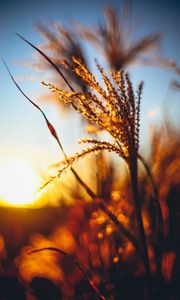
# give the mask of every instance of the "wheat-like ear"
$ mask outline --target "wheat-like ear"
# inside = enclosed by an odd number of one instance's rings
[[[77,153],[70,157],[66,157],[66,159],[60,162],[59,161],[58,167],[59,165],[59,169],[56,175],[51,177],[40,189],[41,190],[43,189],[57,178],[58,178],[69,168],[71,168],[72,171],[72,168],[75,162],[84,157],[88,155],[94,154],[98,154],[100,151],[104,151],[113,152],[117,154],[117,155],[121,157],[125,160],[127,160],[125,149],[118,148],[116,145],[109,142],[104,141],[100,141],[93,139],[83,139],[79,142],[82,143],[91,143],[95,145],[82,150],[81,152],[77,152]]]
[[[130,168],[133,161],[137,161],[137,156],[139,144],[140,111],[140,103],[143,83],[139,84],[136,97],[128,74],[120,71],[111,74],[111,80],[104,71],[102,67],[96,62],[97,67],[101,74],[105,89],[100,86],[95,77],[83,63],[76,58],[73,58],[74,63],[76,64],[75,71],[89,86],[96,94],[89,93],[67,92],[57,88],[51,84],[42,83],[45,85],[53,92],[57,94],[59,99],[68,105],[70,105],[81,114],[85,116],[89,121],[95,125],[97,125],[110,134],[114,140],[114,144],[106,142],[95,141],[89,140],[89,142],[94,144],[96,147],[92,149],[85,150],[78,158],[92,151],[106,150],[113,151],[125,159],[128,163]]]
[[[111,143],[106,141],[101,141],[94,139],[86,138],[84,138],[80,140],[79,143],[87,143],[94,144],[96,146],[103,147],[107,147],[107,150],[114,152],[124,159],[126,159],[126,157],[125,148],[124,151],[121,147],[117,147],[117,146],[115,143]]]
[[[105,91],[100,85],[93,74],[90,71],[87,66],[78,59],[79,58],[72,57],[73,61],[75,64],[74,71],[77,75],[81,77],[84,82],[86,82],[89,87],[90,88],[97,91],[99,95],[101,95],[104,99],[107,95]]]
[[[72,156],[67,159],[67,167],[71,166],[73,165],[75,161],[79,160],[81,158],[90,154],[97,154],[98,152],[106,150],[106,151],[111,152],[116,152],[119,156],[120,154],[120,153],[119,149],[118,149],[109,143],[98,142],[100,143],[95,143],[95,145],[82,150],[81,152],[77,152],[76,154]],[[66,165],[63,169],[63,172],[66,168]]]
[[[75,153],[74,155],[70,157],[66,157],[66,159],[60,162],[59,163],[58,165],[60,168],[55,176],[53,176],[39,189],[41,190],[43,189],[57,178],[61,176],[68,168],[71,168],[71,171],[75,162],[79,160],[79,159],[91,154],[97,154],[101,151],[105,150],[109,152],[116,152],[120,157],[120,150],[109,143],[104,143],[98,142],[100,143],[95,143],[95,145],[91,147],[84,149],[80,152]]]
[[[139,85],[137,92],[136,110],[135,113],[135,133],[134,131],[135,137],[135,144],[137,151],[139,147],[139,138],[140,122],[140,115],[141,99],[143,84],[143,83],[142,81]]]
[[[104,71],[102,67],[96,62],[97,67],[101,74],[105,89],[100,86],[95,77],[83,63],[76,58],[73,58],[74,63],[76,63],[75,71],[89,86],[96,94],[89,93],[67,92],[57,88],[51,84],[44,83],[51,91],[56,93],[59,99],[68,105],[70,105],[81,114],[85,116],[91,123],[93,123],[109,133],[115,140],[116,147],[120,149],[121,155],[123,157],[128,157],[134,151],[138,151],[139,137],[140,115],[140,103],[142,88],[142,83],[139,85],[137,93],[137,100],[134,94],[132,84],[128,74],[122,71],[111,74],[111,80]],[[125,154],[123,149],[126,149]]]

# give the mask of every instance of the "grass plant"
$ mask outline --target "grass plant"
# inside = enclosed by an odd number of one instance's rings
[[[61,26],[56,28],[65,42],[60,41],[51,31],[41,24],[36,25],[38,29],[49,42],[47,48],[54,51],[54,59],[19,34],[16,35],[37,51],[41,58],[40,64],[41,68],[54,70],[61,82],[60,86],[53,83],[42,82],[42,84],[52,92],[61,106],[71,107],[85,119],[89,125],[101,132],[106,132],[107,139],[103,139],[95,134],[81,140],[80,143],[89,146],[69,157],[66,153],[56,130],[39,105],[26,95],[14,78],[5,62],[4,63],[11,78],[18,89],[24,96],[42,115],[50,133],[56,141],[64,156],[64,160],[58,163],[57,174],[49,179],[41,188],[45,188],[69,168],[76,180],[93,201],[93,209],[96,209],[96,220],[99,212],[105,214],[99,216],[102,227],[109,228],[106,233],[113,232],[112,236],[114,248],[111,252],[120,249],[122,235],[133,248],[143,263],[147,289],[143,289],[143,299],[165,299],[164,287],[163,268],[169,270],[169,279],[173,273],[171,263],[171,270],[167,267],[165,254],[173,260],[177,249],[175,249],[172,256],[165,247],[168,243],[169,226],[171,218],[167,213],[170,209],[164,199],[168,198],[171,186],[176,187],[179,178],[175,164],[179,165],[178,150],[173,154],[174,149],[179,149],[178,132],[174,133],[173,129],[166,123],[165,129],[172,138],[171,148],[166,149],[161,137],[162,132],[157,132],[152,143],[152,160],[149,164],[139,152],[140,114],[143,85],[141,81],[135,92],[129,74],[123,68],[138,60],[139,56],[157,48],[161,40],[161,33],[149,35],[133,43],[128,48],[124,28],[125,16],[130,15],[124,3],[123,12],[120,19],[112,7],[106,8],[106,24],[99,26],[96,32],[82,26],[78,25],[79,35],[93,43],[103,54],[105,59],[111,70],[108,74],[99,63],[95,61],[97,70],[102,78],[102,84],[97,80],[97,76],[92,73],[88,67],[82,50],[76,35]],[[75,164],[82,158],[96,154],[101,163],[105,163],[105,156],[101,156],[104,151],[112,153],[125,162],[128,170],[128,179],[125,183],[130,185],[131,190],[126,189],[129,199],[128,205],[131,206],[133,212],[127,216],[129,227],[123,222],[123,218],[119,218],[111,204],[113,191],[111,186],[114,178],[109,168],[109,175],[103,177],[101,168],[96,162],[96,170],[100,173],[95,177],[99,184],[96,192],[90,187],[75,169]],[[108,294],[105,287],[99,287],[91,278],[88,272],[77,259],[67,252],[57,247],[48,245],[28,251],[28,255],[46,251],[57,252],[68,259],[81,273],[89,284],[95,298],[114,300],[119,299],[119,293],[113,292]],[[168,63],[166,59],[156,57],[153,63],[173,69],[178,72],[177,64]],[[140,177],[140,166],[139,161],[143,165],[147,182],[143,181]],[[178,179],[168,184],[171,180],[167,179],[166,168],[170,173],[171,177],[175,176]],[[150,230],[150,234],[147,230],[145,219],[145,205]],[[104,191],[105,183],[110,185],[108,193]],[[107,264],[109,273],[111,273],[113,266]],[[163,172],[165,172],[165,183],[162,184]],[[92,215],[86,222],[94,221]],[[150,197],[147,187],[150,182]],[[116,255],[114,261],[118,261],[120,257]],[[122,191],[116,189],[116,195]],[[134,222],[134,232],[132,228],[132,222]],[[150,249],[154,254],[152,259]],[[121,280],[118,276],[115,281]],[[96,250],[100,248],[95,244]],[[59,61],[56,55],[60,55]],[[176,296],[172,298],[168,298],[176,300]],[[145,200],[147,196],[149,203]]]

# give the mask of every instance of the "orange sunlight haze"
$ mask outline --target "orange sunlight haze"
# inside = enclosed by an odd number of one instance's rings
[[[29,204],[35,202],[36,198],[35,194],[37,190],[41,183],[40,177],[36,171],[30,163],[22,159],[17,158],[13,158],[0,163],[0,198],[4,204],[19,206]]]

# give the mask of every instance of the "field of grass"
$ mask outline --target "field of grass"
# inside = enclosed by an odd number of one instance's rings
[[[111,6],[105,9],[106,23],[98,27],[96,32],[81,25],[77,26],[76,32],[72,32],[60,25],[50,29],[41,23],[36,26],[47,42],[41,47],[36,46],[22,36],[17,35],[38,53],[37,60],[33,67],[47,71],[51,70],[52,82],[42,82],[45,89],[49,90],[58,101],[61,108],[79,113],[82,126],[87,130],[87,137],[79,141],[84,147],[78,152],[69,157],[65,151],[57,132],[39,104],[35,103],[21,88],[5,63],[8,72],[16,87],[37,110],[44,119],[50,134],[56,141],[64,157],[55,167],[55,175],[49,178],[40,189],[41,193],[66,172],[71,172],[75,183],[67,192],[73,200],[71,205],[64,204],[56,207],[30,208],[0,207],[0,299],[56,300],[99,300],[142,300],[178,300],[180,296],[179,284],[180,272],[179,248],[180,226],[179,220],[180,214],[180,168],[180,133],[171,120],[167,118],[154,130],[151,140],[148,159],[139,151],[141,123],[141,104],[143,100],[143,81],[134,89],[127,69],[143,55],[152,62],[151,55],[162,39],[159,33],[150,34],[129,45],[125,38],[126,27],[119,27],[120,18]],[[79,38],[87,40],[102,54],[107,68],[95,61],[97,73],[93,74],[88,66],[88,61],[79,42]],[[164,58],[153,57],[157,66],[177,70],[177,65]],[[79,161],[85,158],[83,169],[79,167]],[[174,84],[177,89],[179,83]]]

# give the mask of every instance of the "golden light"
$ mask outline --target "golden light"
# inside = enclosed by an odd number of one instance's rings
[[[31,204],[36,201],[36,191],[41,183],[40,177],[36,171],[31,164],[26,161],[22,159],[15,158],[13,159],[9,159],[5,161],[0,163],[0,199],[2,199],[4,203],[13,205],[20,206]]]

